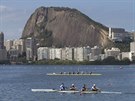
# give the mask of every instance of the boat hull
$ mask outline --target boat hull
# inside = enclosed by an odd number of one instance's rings
[[[48,76],[99,76],[103,74],[92,73],[94,74],[63,74],[51,73],[47,73]]]
[[[84,91],[74,90],[76,91],[72,90],[62,90],[64,91],[53,89],[31,89],[32,92],[42,92],[51,93],[55,92],[62,93],[75,93],[88,94],[95,94],[99,93],[106,94],[122,94],[122,92],[116,92],[102,91],[90,91],[92,90],[88,91]]]

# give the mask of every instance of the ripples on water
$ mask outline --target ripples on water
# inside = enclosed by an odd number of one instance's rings
[[[121,66],[54,66],[36,65],[5,65],[1,65],[0,68],[0,101],[90,101],[88,100],[97,101],[135,101],[135,70],[134,66],[122,66],[124,68],[120,69],[119,67]],[[71,94],[51,93],[35,92],[31,92],[32,87],[33,88],[53,88],[58,89],[60,84],[63,82],[66,86],[70,86],[73,83],[75,83],[78,89],[82,89],[81,88],[84,83],[90,88],[94,82],[95,83],[96,83],[98,87],[106,91],[119,91],[123,93],[124,94],[90,94],[80,95],[79,93],[75,94]],[[47,73],[57,72],[55,73],[64,72],[68,72],[79,71],[89,72],[93,71],[92,72],[104,74],[101,76],[46,76],[46,72]]]

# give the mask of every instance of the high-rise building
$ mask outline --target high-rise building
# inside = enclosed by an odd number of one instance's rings
[[[135,52],[135,42],[131,42],[130,45],[130,52]]]
[[[7,52],[5,48],[4,47],[4,33],[2,32],[0,32],[0,61],[7,60]]]
[[[12,48],[13,44],[13,40],[6,40],[4,43],[4,45],[7,51],[8,51]]]
[[[0,32],[0,49],[4,49],[4,33],[2,32]]]
[[[73,53],[74,51],[73,55],[74,53],[74,58],[73,59],[77,61],[80,61],[89,60],[89,55],[91,51],[91,49],[88,45],[87,47],[78,47],[74,48],[74,49]]]
[[[74,48],[72,47],[65,47],[65,59],[68,60],[74,60]]]
[[[83,52],[83,47],[77,47],[75,48],[74,49],[74,60],[79,61],[84,61],[83,54],[84,50]]]
[[[29,60],[35,60],[37,53],[37,48],[36,50],[37,47],[35,43],[35,39],[31,37],[30,37],[26,39],[26,44],[25,42],[26,48],[26,59]]]
[[[49,48],[49,59],[53,60],[53,58],[54,60],[56,56],[55,55],[55,48]]]
[[[130,58],[131,61],[135,60],[135,41],[133,42],[131,42],[130,45],[130,49],[131,57],[130,55],[131,59]]]
[[[135,43],[135,32],[131,33],[133,34],[133,40]]]
[[[5,47],[8,52],[12,49],[13,49],[17,50],[20,55],[22,55],[25,51],[25,44],[24,39],[18,39],[14,40],[6,40],[4,43],[4,45]]]
[[[84,50],[83,54],[84,60],[89,60],[89,55],[91,51],[91,49],[88,45],[87,47],[83,47],[83,52]]]
[[[74,60],[74,48],[72,47],[64,47],[66,48],[62,48],[61,51],[62,60]]]
[[[92,49],[91,47],[91,51],[89,55],[89,61],[91,61],[100,60],[101,58],[100,54],[102,53],[102,49],[100,47],[96,46],[95,45]]]
[[[55,59],[62,59],[62,49],[60,48],[55,48]]]
[[[37,58],[38,60],[49,59],[49,48],[47,47],[39,47],[37,50]]]
[[[4,61],[7,60],[7,53],[6,49],[0,49],[0,61]]]
[[[13,46],[17,51],[18,49],[19,54],[22,54],[25,50],[25,43],[23,39],[17,39],[13,41]]]

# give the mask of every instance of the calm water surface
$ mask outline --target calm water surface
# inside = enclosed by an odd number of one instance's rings
[[[40,65],[0,65],[0,101],[135,101],[135,66],[121,66],[122,67],[124,68],[120,69],[120,66],[54,66]],[[81,88],[84,83],[87,84],[87,87],[91,87],[93,83],[96,83],[98,87],[105,91],[118,91],[123,93],[121,94],[89,94],[81,95],[77,93],[75,94],[71,94],[51,93],[35,92],[31,92],[31,89],[37,88],[41,89],[46,88],[52,88],[59,89],[59,85],[64,82],[66,86],[70,86],[73,82],[77,87],[78,89],[82,89]],[[100,73],[103,75],[99,76],[47,76],[46,73],[54,72],[58,73],[62,71],[62,72],[66,72],[79,71],[90,72]]]

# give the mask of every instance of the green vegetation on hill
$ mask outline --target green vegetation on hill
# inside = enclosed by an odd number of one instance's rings
[[[129,52],[130,50],[130,43],[114,43],[114,47],[116,47],[120,49],[122,53],[123,52]]]
[[[0,61],[0,64],[10,64],[10,61],[8,60],[2,60],[4,61]]]

